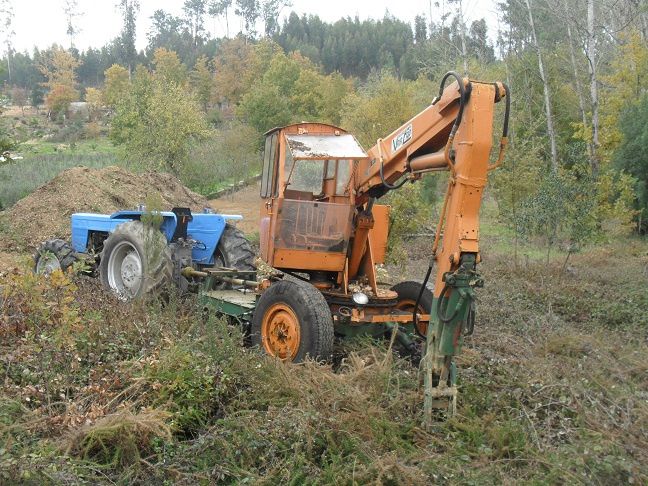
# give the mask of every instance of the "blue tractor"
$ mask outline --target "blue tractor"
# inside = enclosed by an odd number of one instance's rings
[[[216,268],[224,268],[247,275],[255,274],[254,253],[241,231],[228,222],[242,219],[241,216],[215,214],[208,209],[201,213],[193,213],[187,208],[174,208],[170,211],[160,212],[147,212],[143,208],[136,210],[123,210],[109,215],[86,213],[76,213],[71,216],[72,243],[59,239],[52,239],[41,244],[35,255],[35,269],[37,273],[49,273],[58,269],[65,271],[79,261],[85,262],[85,271],[99,276],[104,287],[112,291],[124,300],[134,300],[174,285],[182,291],[190,291],[195,284],[182,270],[189,267],[198,271]]]

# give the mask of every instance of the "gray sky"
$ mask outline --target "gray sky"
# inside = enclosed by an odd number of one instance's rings
[[[417,14],[424,14],[428,19],[431,6],[433,19],[439,21],[441,14],[443,1],[413,0],[388,1],[384,0],[362,0],[358,1],[340,0],[292,0],[293,6],[284,10],[282,17],[293,10],[300,14],[316,14],[326,21],[334,21],[342,17],[358,15],[362,19],[371,18],[378,19],[383,17],[386,10],[396,17],[411,23]],[[16,33],[14,44],[16,50],[30,50],[35,46],[46,47],[55,42],[68,47],[69,42],[66,32],[66,21],[63,12],[64,0],[13,0],[15,15],[14,25]],[[76,46],[81,49],[101,46],[118,35],[121,29],[121,19],[115,5],[117,0],[78,0],[79,10],[84,13],[76,22],[82,30],[77,37]],[[175,15],[181,15],[183,0],[140,0],[141,7],[138,19],[138,50],[146,46],[146,34],[150,28],[150,18],[154,10],[163,9]],[[484,17],[488,21],[491,38],[494,38],[497,27],[497,17],[495,11],[496,0],[464,0],[464,11],[468,25],[472,20]],[[225,29],[224,23],[210,18],[205,25],[213,35],[223,36]],[[230,33],[240,30],[238,19],[230,20]],[[446,11],[455,7],[446,6]]]

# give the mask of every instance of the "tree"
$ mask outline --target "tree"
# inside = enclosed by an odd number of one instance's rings
[[[194,44],[194,38],[188,27],[187,21],[183,18],[171,15],[162,10],[156,10],[151,18],[152,23],[152,27],[148,34],[148,45],[147,49],[148,57],[151,58],[155,50],[162,47],[176,52],[184,59],[189,59],[196,51]]]
[[[124,157],[132,163],[150,170],[167,170],[177,175],[188,157],[190,147],[208,135],[207,125],[194,99],[178,84],[166,82],[151,75],[143,68],[137,70],[129,96],[119,105],[111,127],[110,137],[115,143],[122,145]]]
[[[178,56],[174,51],[170,51],[164,48],[159,48],[155,51],[153,60],[154,72],[156,78],[166,83],[177,85],[184,85],[187,77],[186,68],[181,62]]]
[[[183,10],[189,26],[194,49],[199,45],[199,41],[205,32],[204,27],[204,17],[207,11],[207,0],[185,0],[183,7]]]
[[[588,69],[590,81],[590,91],[592,111],[591,119],[592,123],[591,163],[592,173],[596,176],[599,171],[598,155],[599,141],[599,111],[598,88],[597,65],[596,42],[594,8],[594,0],[587,0],[587,43],[586,54],[588,62]]]
[[[637,193],[639,208],[642,212],[642,221],[644,226],[648,226],[648,152],[646,148],[648,144],[648,95],[644,95],[639,101],[628,108],[619,119],[619,126],[621,134],[621,141],[613,156],[616,166],[632,175],[638,180]]]
[[[44,85],[51,89],[54,85],[63,85],[68,86],[74,89],[76,86],[76,74],[75,70],[80,66],[80,62],[69,52],[60,47],[55,45],[44,57],[39,68],[41,72],[46,78]]]
[[[78,10],[78,0],[64,0],[64,4],[63,8],[66,19],[67,26],[66,33],[70,40],[70,48],[72,49],[74,46],[74,40],[81,30],[75,23],[76,18],[83,14]]]
[[[29,104],[28,93],[27,89],[17,86],[12,88],[10,93],[13,104],[20,107],[24,117],[24,107]]]
[[[51,113],[56,116],[58,115],[67,113],[70,104],[78,98],[78,92],[74,89],[67,85],[57,84],[52,87],[46,97],[46,104]]]
[[[118,40],[122,57],[128,68],[129,76],[130,76],[136,61],[137,52],[135,44],[136,40],[136,19],[140,7],[139,0],[119,0],[118,8],[121,10],[123,22],[122,32]]]
[[[383,137],[400,126],[415,114],[416,109],[413,104],[410,84],[400,82],[390,74],[383,73],[370,79],[365,88],[356,93],[352,93],[345,99],[343,107],[342,126],[354,134],[365,147],[373,146],[379,138]]]
[[[427,23],[425,17],[420,15],[416,15],[415,20],[414,39],[416,44],[423,44],[427,39]]]
[[[195,94],[196,98],[205,112],[206,112],[212,99],[214,84],[213,76],[208,65],[208,60],[206,56],[201,56],[197,60],[193,70],[190,74],[190,82]]]
[[[214,60],[215,78],[214,76],[215,88],[214,94],[216,102],[228,104],[236,104],[249,88],[253,81],[253,72],[252,67],[255,55],[254,51],[254,47],[249,44],[242,37],[237,38],[225,41]]]
[[[232,0],[210,0],[208,10],[209,15],[216,17],[224,16],[226,27],[226,38],[230,38],[229,29],[229,19],[228,12],[232,5]]]
[[[130,88],[129,74],[127,69],[117,64],[114,64],[105,71],[105,86],[103,92],[103,102],[109,107],[114,108],[118,105],[120,101],[126,97]]]
[[[531,3],[531,0],[525,0],[533,45],[536,53],[540,77],[543,85],[544,101],[546,117],[547,130],[550,141],[551,155],[551,167],[553,172],[558,171],[558,158],[556,138],[552,109],[550,91],[549,85],[542,54],[535,26]]]
[[[12,79],[12,67],[11,62],[13,54],[13,40],[15,36],[15,31],[13,27],[13,23],[15,15],[14,14],[13,6],[10,0],[0,0],[0,24],[2,27],[1,31],[3,35],[4,39],[6,61],[7,63],[8,78],[11,83]]]
[[[261,13],[264,24],[264,32],[267,38],[275,34],[278,28],[278,17],[283,9],[292,5],[291,0],[264,0],[261,9]]]
[[[259,0],[236,0],[236,6],[235,13],[241,17],[244,21],[246,36],[253,38],[256,34],[256,22],[261,14]]]
[[[58,46],[54,46],[48,54],[44,56],[40,66],[41,73],[45,76],[46,80],[43,84],[50,90],[46,98],[46,103],[48,107],[53,114],[57,114],[66,113],[70,103],[78,99],[78,93],[76,90],[76,75],[75,70],[81,64],[71,53]]]
[[[103,104],[103,94],[101,90],[96,88],[86,88],[85,99],[88,104],[89,110],[89,116],[92,121],[96,120],[99,114]]]

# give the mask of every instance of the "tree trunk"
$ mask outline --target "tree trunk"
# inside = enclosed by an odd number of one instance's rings
[[[463,74],[466,75],[468,74],[467,51],[466,45],[465,26],[463,11],[463,1],[459,0],[459,5],[460,27],[460,33],[462,48],[462,52],[463,66],[464,70]]]
[[[579,102],[579,108],[584,129],[589,126],[587,119],[587,111],[583,94],[581,82],[580,81],[576,59],[570,20],[568,17],[568,8],[567,0],[563,0],[563,13],[565,20],[568,38],[570,54],[570,58],[574,75],[575,89],[577,93]],[[588,158],[592,166],[594,165],[593,158],[594,156],[592,146],[592,142],[588,140],[587,143]]]
[[[531,0],[525,0],[527,8],[533,43],[537,54],[540,77],[543,84],[544,97],[548,136],[549,136],[551,149],[551,168],[553,172],[557,172],[558,168],[558,161],[556,137],[555,128],[554,128],[550,94],[548,82],[545,71],[540,47],[537,38],[531,5]]]
[[[594,25],[595,20],[594,13],[594,0],[587,0],[587,56],[590,80],[590,91],[592,110],[592,152],[591,165],[592,173],[595,178],[598,176],[599,168],[598,154],[599,142],[599,118],[598,81],[597,77],[595,36]]]

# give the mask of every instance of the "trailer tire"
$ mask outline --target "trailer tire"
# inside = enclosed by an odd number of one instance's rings
[[[112,291],[121,299],[126,301],[138,299],[148,296],[156,295],[168,289],[172,283],[173,275],[173,264],[165,236],[158,230],[139,221],[128,221],[116,227],[104,242],[99,269],[100,280],[105,288]]]
[[[407,311],[413,312],[422,284],[415,281],[405,281],[395,285],[390,289],[398,294],[397,309]],[[433,294],[428,288],[424,288],[419,304],[419,308],[418,312],[422,314],[430,314],[433,302]],[[415,329],[416,333],[422,338],[426,338],[428,323],[417,322]]]
[[[34,256],[34,273],[48,275],[56,270],[60,270],[65,273],[78,259],[77,255],[70,244],[66,241],[61,239],[52,239],[44,242],[39,246]]]
[[[251,342],[270,355],[285,361],[302,362],[308,357],[317,360],[328,360],[332,356],[334,337],[333,321],[329,307],[321,292],[309,284],[298,283],[291,281],[279,281],[271,285],[261,296],[253,315],[251,329]]]

